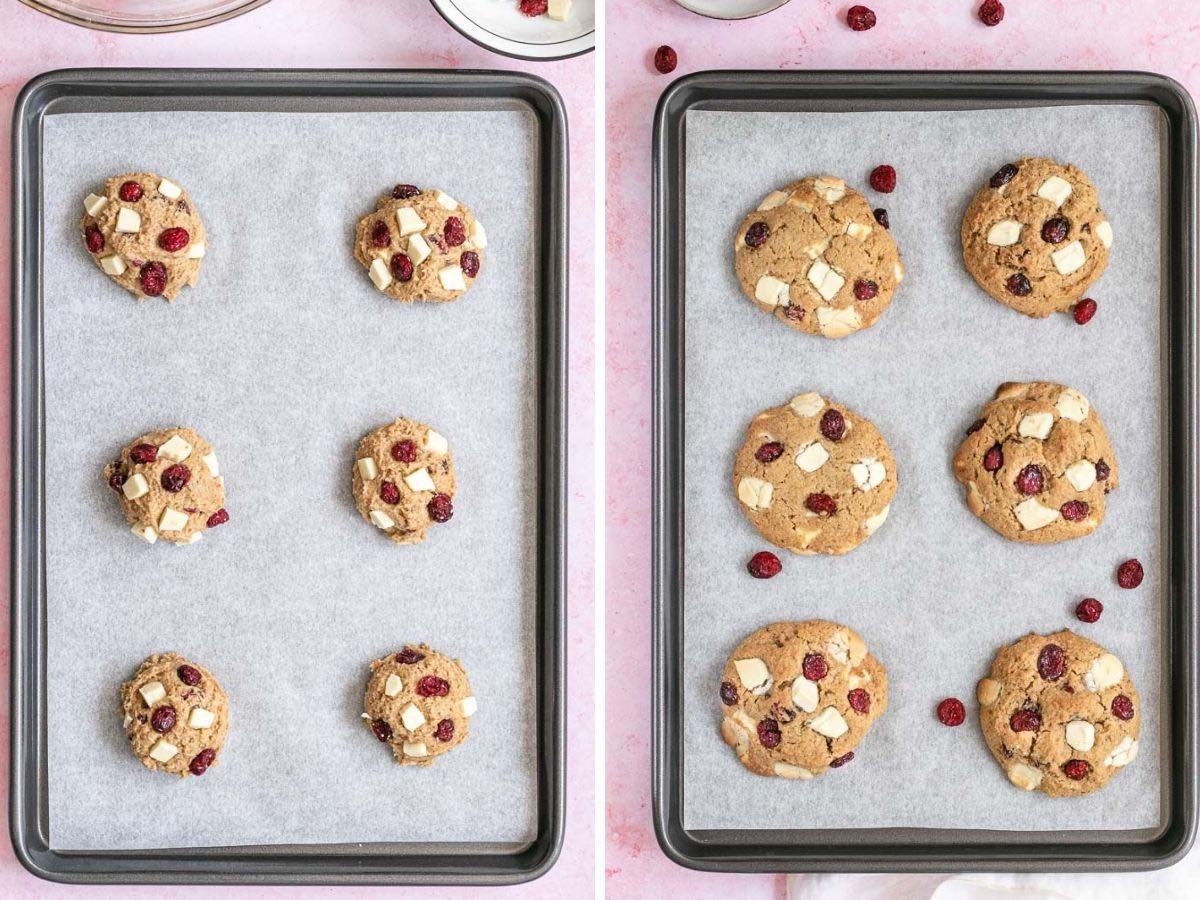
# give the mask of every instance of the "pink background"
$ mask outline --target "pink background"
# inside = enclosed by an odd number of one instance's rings
[[[951,69],[1131,69],[1157,71],[1181,81],[1194,96],[1200,86],[1196,49],[1200,25],[1200,4],[1146,0],[1134,3],[1074,0],[1010,0],[1004,22],[988,29],[974,17],[979,0],[868,0],[879,21],[869,32],[853,33],[843,19],[850,3],[798,0],[753,21],[721,22],[693,15],[669,0],[608,0],[607,109],[608,336],[607,527],[607,883],[609,897],[734,894],[740,898],[784,897],[786,886],[783,876],[715,875],[688,871],[667,860],[655,842],[650,805],[650,599],[651,249],[651,131],[655,102],[673,78],[704,69],[934,68]],[[652,64],[653,50],[664,42],[676,48],[680,64],[671,77],[658,74]],[[816,895],[846,889],[829,882],[808,886]]]
[[[8,296],[10,240],[10,146],[12,105],[19,90],[32,76],[54,68],[104,66],[167,67],[489,68],[523,70],[546,78],[560,90],[568,111],[571,149],[570,474],[568,760],[568,823],[562,857],[549,874],[531,885],[494,891],[495,896],[560,898],[591,895],[594,882],[592,656],[593,499],[592,426],[593,309],[594,55],[549,64],[511,60],[476,46],[456,33],[425,0],[277,0],[242,17],[197,31],[155,36],[126,36],[93,32],[55,21],[12,0],[0,0],[0,133],[5,137],[0,158],[0,296]],[[94,896],[159,898],[167,895],[162,888],[77,888],[52,885],[30,876],[14,857],[8,840],[0,841],[0,897]],[[5,697],[0,713],[5,771],[2,789],[7,810],[8,660],[7,583],[5,579],[4,638],[0,645],[0,675]],[[369,893],[369,889],[242,889],[223,890],[224,895],[348,896]],[[5,447],[5,471],[0,482],[0,503],[7,510],[9,490],[7,451],[10,425],[7,402],[0,404],[0,446]],[[9,391],[9,306],[0,303],[0,326],[5,348],[0,370],[5,398]],[[404,889],[404,896],[462,897],[474,893],[466,889],[427,891]],[[169,897],[212,895],[211,890],[170,888]],[[6,515],[0,550],[4,570],[8,563],[8,524]]]

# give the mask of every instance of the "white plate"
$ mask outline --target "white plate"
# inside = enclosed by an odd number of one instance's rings
[[[772,11],[786,4],[790,0],[674,0],[681,6],[690,11],[707,17],[721,19],[741,19],[755,17]]]
[[[548,60],[565,58],[594,50],[595,41],[595,0],[573,0],[567,19],[561,23],[546,16],[526,17],[519,12],[517,0],[431,0],[433,7],[461,34],[478,44],[505,55],[519,58]]]

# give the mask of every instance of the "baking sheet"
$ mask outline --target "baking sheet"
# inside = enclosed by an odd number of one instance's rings
[[[44,123],[47,650],[50,845],[56,849],[126,849],[280,843],[451,841],[521,844],[536,836],[535,559],[536,492],[535,341],[537,190],[536,120],[525,108],[469,112],[76,114],[48,116]],[[79,243],[81,198],[110,174],[144,168],[185,184],[205,220],[211,243],[198,286],[174,303],[137,303],[97,272]],[[351,254],[354,223],[397,180],[439,187],[471,206],[490,231],[483,279],[455,304],[403,307],[380,296]],[[196,546],[144,546],[131,536],[100,471],[125,442],[148,429],[177,424],[191,425],[212,442],[223,466],[231,521]],[[212,669],[230,695],[232,728],[220,764],[202,778],[179,781],[144,770],[128,751],[117,711],[117,687],[149,652],[177,649]],[[401,768],[360,723],[368,661],[417,640],[462,659],[479,702],[468,742],[427,769]],[[348,490],[354,450],[363,433],[400,415],[429,423],[449,439],[459,478],[454,519],[417,547],[396,547],[359,518]]]
[[[1158,826],[1163,820],[1162,650],[1164,593],[1162,435],[1164,341],[1161,222],[1163,117],[1156,108],[1132,104],[929,112],[781,113],[691,110],[686,114],[686,298],[684,654],[684,828],[691,829],[942,827],[1032,830],[1125,829]],[[974,687],[998,647],[1031,631],[1048,632],[1070,626],[1120,655],[1143,697],[1140,757],[1103,790],[1086,798],[1058,801],[1013,789],[985,746],[974,713]],[[769,582],[753,582],[743,572],[746,558],[767,546],[739,510],[729,482],[733,456],[753,415],[808,389],[832,396],[878,424],[899,461],[900,486],[885,527],[845,558],[782,555],[785,572]],[[846,767],[801,784],[748,773],[720,738],[716,688],[725,658],[746,634],[771,620],[817,618],[836,619],[858,630],[890,673],[890,705]],[[738,223],[770,190],[804,174],[837,173],[887,210],[907,271],[891,308],[875,326],[837,343],[794,333],[755,309],[737,287],[728,248]],[[1105,422],[1121,464],[1122,486],[1112,494],[1105,524],[1089,538],[1043,548],[1006,542],[968,512],[949,462],[964,432],[1000,382],[1041,378],[1071,384],[1088,395]],[[962,267],[958,228],[969,198],[996,168],[1023,155],[1048,155],[1080,165],[1096,184],[1117,238],[1108,271],[1092,291],[1100,313],[1083,329],[1064,316],[1032,321],[992,301]],[[933,706],[946,695],[960,696],[971,710],[967,725],[953,730],[937,724]],[[1116,563],[1136,554],[1146,566],[1146,579],[1137,591],[1121,591],[1112,580]],[[885,197],[865,187],[869,170],[884,161],[898,168],[899,188]],[[1076,622],[1072,607],[1085,595],[1101,598],[1106,613],[1095,626]]]

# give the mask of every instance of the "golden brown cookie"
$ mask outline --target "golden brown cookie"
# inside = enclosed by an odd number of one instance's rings
[[[161,296],[172,301],[184,285],[194,286],[207,248],[207,233],[193,202],[184,189],[171,181],[149,173],[132,173],[108,178],[101,194],[88,194],[84,201],[85,213],[80,224],[85,246],[96,264],[117,283],[140,299]]]
[[[725,664],[719,693],[723,715],[721,734],[747,768],[760,775],[808,780],[830,768],[838,768],[853,759],[854,750],[887,706],[888,688],[886,669],[869,653],[861,637],[845,626],[822,620],[773,623],[755,631],[740,643]]]
[[[378,200],[376,210],[359,220],[356,230],[354,252],[377,288],[395,300],[407,303],[415,301],[440,302],[454,300],[473,285],[480,272],[487,240],[484,229],[468,208],[440,190],[421,190],[412,185],[400,184]]]
[[[190,428],[170,428],[144,434],[125,447],[117,460],[105,467],[104,476],[110,488],[117,492],[123,512],[135,535],[151,545],[159,539],[178,544],[189,544],[200,540],[206,531],[229,521],[225,507],[224,485],[217,458],[210,444]]]
[[[961,237],[965,266],[979,285],[994,298],[1030,317],[1044,317],[1055,311],[1069,311],[1106,269],[1114,232],[1100,207],[1096,189],[1082,170],[1044,158],[1023,158],[1016,163],[1003,165],[972,199],[962,220]]]
[[[1118,486],[1118,465],[1104,425],[1087,399],[1077,390],[1050,382],[1002,383],[964,439],[954,458],[955,477],[965,488],[967,505],[980,519],[1009,540],[1037,543],[1052,543],[1089,534],[1103,522],[1107,494]]]
[[[1099,789],[1137,755],[1140,724],[1139,697],[1119,658],[1092,641],[1066,630],[1045,636],[1032,633],[998,651],[988,676],[980,681],[977,688],[981,726],[987,745],[1013,784],[1024,790],[1039,790],[1052,797],[1081,796]]]
[[[759,307],[795,329],[838,339],[873,324],[887,308],[904,273],[897,248],[887,228],[878,223],[865,199],[837,177],[806,177],[768,195],[756,209],[743,220],[735,239],[735,270],[743,291]]]
[[[795,396],[789,403],[760,413],[750,424],[744,442],[735,459],[732,484],[742,510],[767,541],[800,554],[844,554],[866,540],[885,520],[897,488],[897,466],[885,438],[871,422],[813,392]]]
[[[217,763],[228,731],[229,715],[227,695],[211,672],[176,653],[154,654],[143,662],[132,679],[120,687],[120,703],[124,726],[134,754],[149,769],[163,771],[183,777],[203,775],[208,768]]]
[[[364,719],[377,739],[389,744],[398,762],[403,765],[430,766],[435,758],[464,742],[468,734],[468,720],[476,710],[476,701],[461,663],[420,644],[405,646],[398,652],[373,661],[364,699]]]
[[[414,544],[424,540],[431,524],[446,523],[452,516],[456,481],[454,467],[447,440],[427,425],[401,418],[370,433],[362,439],[356,452],[352,475],[352,489],[356,505],[364,520],[374,525],[397,544]]]

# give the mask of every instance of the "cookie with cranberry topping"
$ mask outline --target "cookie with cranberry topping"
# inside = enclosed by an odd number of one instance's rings
[[[355,455],[352,474],[352,489],[356,505],[363,518],[398,544],[414,544],[425,540],[430,526],[446,523],[452,518],[456,481],[455,471],[447,440],[438,432],[421,423],[401,418],[371,432],[361,440]]]
[[[219,761],[229,726],[229,707],[226,693],[210,671],[177,653],[169,652],[150,656],[142,663],[133,678],[120,687],[120,710],[124,728],[134,754],[147,768],[184,777],[191,775],[200,776]]]
[[[897,246],[888,229],[879,225],[867,201],[837,177],[805,177],[771,193],[743,221],[736,234],[734,264],[740,286],[757,307],[797,330],[839,339],[873,324],[887,309],[904,272]]]
[[[422,644],[411,644],[372,662],[365,694],[363,720],[370,731],[378,741],[389,744],[400,765],[430,766],[435,758],[464,742],[468,735],[470,718],[476,710],[476,703],[465,671],[459,660],[448,657]]]
[[[885,438],[870,421],[813,392],[795,396],[788,404],[764,411],[751,422],[734,462],[732,485],[742,511],[766,539],[777,546],[802,554],[845,554],[873,534],[885,521],[898,484],[897,466]]]
[[[118,458],[103,469],[106,483],[115,492],[134,535],[151,544],[160,539],[177,544],[191,544],[203,538],[205,532],[229,521],[223,482],[217,457],[211,445],[192,429],[178,427],[150,432],[135,439],[122,450]]]
[[[1043,158],[1024,158],[1001,167],[979,190],[965,212],[960,235],[965,266],[977,283],[992,297],[1029,317],[1045,317],[1054,312],[1069,312],[1106,269],[1114,233],[1099,203],[1098,192],[1086,174],[1074,166]]]
[[[474,284],[482,269],[487,238],[483,227],[467,207],[441,190],[419,189],[415,185],[400,184],[382,196],[373,212],[360,219],[356,230],[354,248],[355,257],[368,271],[368,275],[375,287],[393,299],[407,303],[415,301],[444,302],[456,299]]]
[[[142,172],[119,175],[108,179],[100,193],[89,193],[84,200],[85,213],[80,224],[82,242],[95,263],[118,284],[140,299],[162,297],[169,301],[174,300],[184,286],[195,286],[208,243],[205,227],[190,196],[180,185],[154,174]]]
[[[1066,630],[1049,635],[1030,634],[998,651],[988,674],[977,686],[981,726],[987,745],[1011,782],[1025,791],[1039,790],[1052,797],[1079,796],[1098,790],[1137,755],[1140,726],[1140,701],[1130,677],[1118,657],[1092,641]]]
[[[1091,534],[1103,521],[1108,493],[1118,486],[1119,470],[1115,454],[1104,425],[1086,397],[1073,388],[1050,382],[1002,383],[963,440],[954,458],[955,477],[964,487],[968,509],[1009,540],[1034,543],[1052,543]]]
[[[759,775],[808,780],[832,767],[837,768],[847,762],[876,719],[887,710],[888,684],[885,667],[869,653],[862,637],[846,626],[820,619],[797,622],[778,622],[762,627],[744,639],[727,659],[718,693],[722,716],[721,735],[748,769]]]

